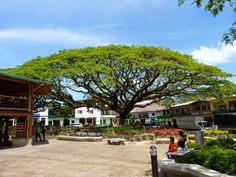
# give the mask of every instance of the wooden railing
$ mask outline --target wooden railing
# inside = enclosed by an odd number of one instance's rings
[[[15,124],[13,131],[13,139],[26,138],[27,138],[27,122],[19,122]]]
[[[29,98],[24,97],[8,96],[4,95],[0,95],[0,109],[7,110],[28,110],[29,108]]]

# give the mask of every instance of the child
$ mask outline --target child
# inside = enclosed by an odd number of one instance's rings
[[[170,137],[170,140],[168,152],[166,154],[169,159],[171,157],[167,154],[170,152],[174,152],[177,151],[178,145],[173,141],[175,141],[174,137]]]
[[[170,141],[169,148],[168,152],[175,152],[176,151],[178,146],[174,141],[175,141],[174,137],[170,137]]]

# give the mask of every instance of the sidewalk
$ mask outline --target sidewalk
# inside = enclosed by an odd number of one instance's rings
[[[59,177],[89,177],[93,176],[100,177],[134,177],[151,176],[150,151],[150,144],[138,144],[114,145],[109,145],[105,142],[74,142],[68,141],[50,140],[48,144],[29,146],[18,148],[0,150],[0,176],[8,177],[12,176],[17,177],[31,176]],[[168,145],[156,145],[158,154],[158,160],[164,157],[168,147]]]

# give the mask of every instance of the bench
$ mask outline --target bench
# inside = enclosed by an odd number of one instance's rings
[[[115,138],[110,138],[112,139],[108,139],[107,142],[108,144],[113,145],[124,145],[125,143],[124,144],[125,139]]]
[[[177,159],[177,158],[182,156],[192,151],[194,149],[192,148],[186,148],[188,149],[183,151],[169,152],[165,154],[171,159]]]

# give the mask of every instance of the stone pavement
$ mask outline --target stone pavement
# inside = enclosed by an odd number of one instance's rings
[[[34,146],[28,146],[19,148],[1,149],[0,152],[0,176],[3,177],[94,177],[92,176],[101,177],[135,177],[152,176],[151,172],[150,155],[150,144],[144,144],[140,143],[136,144],[116,145],[108,145],[105,141],[99,142],[82,142],[62,141],[53,139],[49,141],[49,144],[38,145]],[[159,159],[165,157],[165,152],[167,151],[168,145],[156,145]]]

